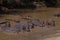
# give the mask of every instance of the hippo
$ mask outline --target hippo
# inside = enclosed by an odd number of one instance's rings
[[[0,22],[0,24],[5,24],[7,22]]]
[[[3,32],[13,32],[14,30],[14,28],[12,27],[7,27],[3,29],[2,28]]]
[[[5,26],[7,27],[11,27],[10,21],[8,20],[6,20]]]
[[[51,19],[48,19],[46,23],[47,25],[51,25],[51,26],[55,27],[55,20]]]
[[[21,22],[22,27],[23,31],[25,31],[30,32],[32,25],[31,23],[27,22]]]
[[[55,17],[60,17],[60,14],[54,14]]]
[[[17,20],[15,24],[13,26],[14,28],[14,32],[15,30],[18,34],[21,30],[21,25],[20,21]]]
[[[35,26],[43,27],[41,26],[43,26],[43,22],[38,19],[35,19],[30,22]]]

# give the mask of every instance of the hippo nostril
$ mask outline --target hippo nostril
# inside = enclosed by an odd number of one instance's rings
[[[31,28],[32,28],[33,30],[34,26],[33,24]]]

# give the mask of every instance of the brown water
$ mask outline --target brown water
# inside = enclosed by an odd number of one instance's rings
[[[39,38],[43,38],[43,36],[46,36],[57,32],[54,31],[57,30],[53,28],[49,28],[50,32],[49,31],[47,33],[46,29],[48,30],[48,28],[46,28],[42,29],[42,28],[37,27],[34,29],[32,29],[32,32],[28,33],[27,32],[25,33],[22,32],[22,33],[15,35],[17,34],[13,35],[8,35],[2,32],[0,32],[0,40],[43,40]],[[60,13],[60,9],[58,8],[47,8],[49,9],[45,9],[41,11],[41,10],[36,11],[38,10],[36,10],[32,12],[31,11],[27,12],[22,12],[23,16],[27,16],[28,15],[32,17],[33,19],[36,18],[46,21],[48,18],[53,18],[56,22],[56,28],[59,29],[60,29],[60,18],[57,18],[53,16],[53,14],[58,13]],[[1,17],[0,20],[1,21],[5,21],[5,19],[10,19],[17,20],[26,21],[20,18],[23,18],[19,15],[6,14],[2,16],[4,16],[5,17]],[[12,26],[14,23],[12,20],[11,22]]]

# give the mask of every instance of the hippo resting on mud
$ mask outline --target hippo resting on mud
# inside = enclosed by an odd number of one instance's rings
[[[53,14],[55,15],[53,16],[60,17],[60,14]]]

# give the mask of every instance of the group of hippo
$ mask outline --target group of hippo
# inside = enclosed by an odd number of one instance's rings
[[[26,18],[27,22],[23,22],[19,20],[13,20],[15,23],[12,27],[10,21],[13,21],[9,19],[5,19],[7,20],[4,22],[0,22],[0,31],[1,30],[6,32],[10,32],[14,31],[18,33],[22,31],[26,32],[30,32],[31,30],[32,29],[36,27],[34,26],[39,27],[43,27],[47,26],[48,28],[47,24],[48,25],[55,27],[55,20],[51,19],[49,19],[45,22],[46,21],[42,21],[38,19],[32,19],[30,18],[32,17],[28,16],[23,18],[21,18],[25,20]],[[5,24],[5,26],[1,26],[3,24]]]

